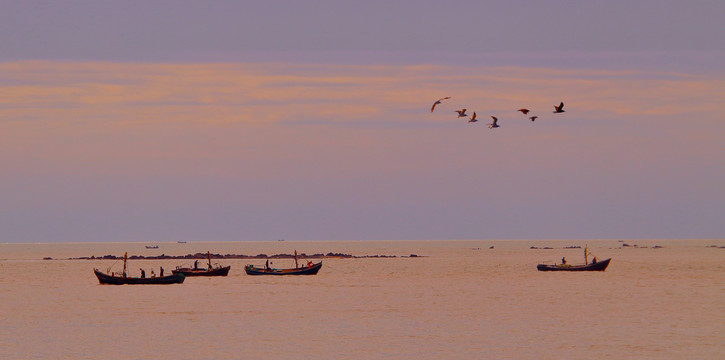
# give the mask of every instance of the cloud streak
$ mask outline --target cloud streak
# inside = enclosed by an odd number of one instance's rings
[[[725,80],[720,73],[714,76],[636,71],[596,71],[506,67],[370,66],[263,64],[164,64],[41,62],[0,63],[0,114],[4,120],[27,119],[62,121],[70,117],[92,120],[114,119],[118,121],[211,121],[276,122],[297,123],[326,121],[335,123],[379,119],[392,122],[419,121],[431,100],[443,95],[453,95],[450,105],[463,106],[483,112],[502,112],[525,106],[544,113],[560,99],[577,108],[578,116],[614,117],[618,116],[702,114],[719,110],[719,100],[725,97]],[[451,111],[442,106],[438,112]]]

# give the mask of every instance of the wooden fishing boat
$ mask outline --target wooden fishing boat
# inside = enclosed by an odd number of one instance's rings
[[[571,265],[566,263],[564,257],[562,260],[562,264],[537,264],[537,270],[542,271],[605,271],[609,264],[611,260],[611,258],[600,261],[597,261],[595,256],[591,263],[588,262],[588,255],[592,254],[589,253],[587,247],[584,248],[585,262],[583,265]]]
[[[100,284],[122,285],[127,284],[131,285],[142,284],[170,284],[183,283],[185,279],[184,274],[174,274],[166,276],[155,277],[130,277],[126,276],[127,272],[126,271],[127,253],[124,253],[123,271],[120,275],[104,273],[94,268],[94,273],[98,279]]]
[[[245,266],[245,270],[248,275],[316,275],[322,266],[322,262],[311,264],[301,267],[284,269],[280,269],[260,267],[256,267],[251,264]]]
[[[174,274],[182,274],[186,276],[227,276],[229,272],[231,266],[225,266],[223,267],[218,265],[213,267],[211,262],[210,251],[207,255],[208,263],[208,268],[196,268],[197,261],[195,261],[195,267],[193,268],[184,267],[176,266],[178,267],[171,272]]]
[[[605,260],[599,261],[595,263],[591,263],[582,265],[556,264],[538,264],[536,268],[540,271],[604,271],[608,266],[610,262],[611,258]]]
[[[322,262],[314,263],[308,261],[306,265],[300,266],[298,265],[297,251],[295,250],[294,254],[295,264],[295,268],[281,269],[269,268],[269,261],[266,262],[265,267],[256,267],[251,264],[245,265],[245,272],[249,275],[316,275],[322,266]]]
[[[122,285],[127,284],[131,285],[142,284],[170,284],[183,283],[186,277],[182,274],[176,274],[160,277],[149,277],[145,278],[135,277],[128,277],[106,274],[94,268],[94,272],[98,279],[100,284]]]

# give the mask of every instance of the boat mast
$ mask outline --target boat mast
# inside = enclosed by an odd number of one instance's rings
[[[126,266],[127,256],[127,252],[124,253],[123,271],[123,277],[126,277]]]
[[[588,255],[587,247],[585,244],[584,256],[585,254],[585,265],[588,264],[588,258],[587,254]]]
[[[295,268],[299,268],[298,263],[297,252],[295,249],[294,253],[295,261]]]
[[[211,260],[210,253],[208,250],[208,267],[210,271],[212,269]]]

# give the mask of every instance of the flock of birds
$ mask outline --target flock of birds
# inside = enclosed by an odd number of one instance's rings
[[[495,115],[490,117],[494,120],[488,124],[489,129],[499,128],[498,119]],[[558,106],[554,104],[554,109],[553,113],[562,113],[566,111],[563,108],[565,103],[561,102]],[[443,100],[446,100],[452,98],[449,96],[436,100],[431,107],[431,114],[437,105],[441,104]],[[468,114],[466,114],[467,109],[465,108],[459,110],[454,110],[454,112],[458,113],[458,118],[464,117],[468,117]],[[476,112],[474,111],[468,122],[473,123],[478,122]],[[529,115],[528,114],[531,110],[524,108],[516,110],[521,112],[525,115]],[[527,118],[533,122],[539,117],[538,116],[532,115]]]

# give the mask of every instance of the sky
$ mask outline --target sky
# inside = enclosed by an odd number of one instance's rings
[[[717,1],[446,1],[254,1],[0,1],[0,179],[0,242],[208,241],[472,239],[636,239],[725,237],[725,29],[725,3]],[[479,116],[476,124],[456,117],[454,110],[465,108]],[[515,110],[524,107],[539,117],[534,123]],[[552,114],[554,104],[564,101],[566,113]],[[491,115],[498,116],[500,128],[488,129]],[[451,96],[430,112],[434,100]]]

